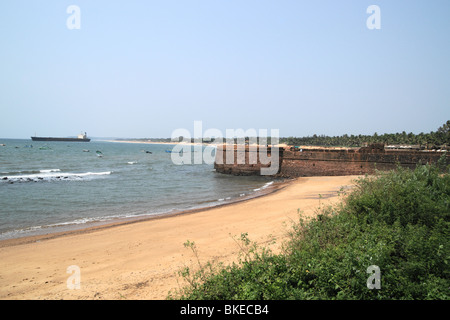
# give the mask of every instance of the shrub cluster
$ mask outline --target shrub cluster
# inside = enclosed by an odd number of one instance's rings
[[[244,233],[238,240],[243,249],[240,261],[230,266],[202,267],[195,273],[185,270],[183,276],[189,280],[189,284],[171,298],[181,299],[373,299],[449,299],[450,286],[449,269],[449,256],[450,174],[439,170],[437,166],[421,165],[414,170],[401,168],[388,172],[379,172],[374,176],[367,176],[356,181],[356,186],[338,206],[320,208],[317,217],[308,221],[302,219],[291,228],[290,237],[282,253],[276,254],[251,242]],[[367,283],[370,276],[366,269],[371,266],[378,266],[380,271],[381,289],[369,289]]]

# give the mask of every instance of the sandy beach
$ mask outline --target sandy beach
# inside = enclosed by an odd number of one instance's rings
[[[169,291],[185,284],[176,273],[186,266],[194,266],[196,261],[192,252],[183,245],[187,240],[196,242],[201,262],[220,261],[227,264],[238,258],[239,248],[233,239],[243,233],[248,233],[249,239],[265,245],[275,238],[276,243],[270,247],[275,251],[279,250],[293,221],[298,221],[298,209],[306,216],[314,216],[318,206],[339,201],[338,191],[343,187],[351,187],[356,176],[344,176],[342,177],[317,177],[299,178],[282,186],[276,191],[264,196],[236,203],[173,216],[65,233],[65,234],[0,242],[0,299],[165,299]],[[69,289],[67,282],[72,273],[67,273],[69,266],[76,266],[80,272],[80,289]]]

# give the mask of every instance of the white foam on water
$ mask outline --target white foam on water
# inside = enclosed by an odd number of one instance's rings
[[[23,175],[12,175],[0,177],[0,181],[7,182],[27,182],[50,181],[55,181],[62,180],[66,181],[81,180],[88,178],[92,178],[98,176],[110,175],[112,173],[111,171],[99,172],[91,172],[77,173],[61,172],[60,169],[51,169],[47,170],[40,170],[40,173],[31,174]]]
[[[6,172],[1,172],[1,174],[6,175],[12,175],[29,174],[44,173],[55,172],[59,172],[62,170],[58,169],[43,169],[41,170],[22,170]]]
[[[44,173],[57,172],[61,172],[61,170],[59,169],[48,169],[44,170],[39,170],[40,173]]]
[[[269,182],[265,184],[261,187],[259,188],[253,189],[253,191],[259,191],[263,190],[267,188],[274,183],[273,182],[272,180],[271,182]]]
[[[48,233],[64,230],[74,230],[79,226],[88,224],[103,223],[112,221],[116,220],[134,218],[143,218],[160,214],[166,214],[177,210],[175,209],[171,209],[160,212],[138,213],[132,213],[112,215],[101,216],[95,217],[85,217],[77,219],[64,222],[57,222],[57,223],[20,228],[20,229],[11,230],[0,233],[0,240],[8,239],[39,234],[43,234]]]

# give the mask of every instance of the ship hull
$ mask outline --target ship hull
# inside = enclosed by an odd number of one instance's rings
[[[48,137],[31,137],[32,141],[54,141],[73,142],[88,142],[92,139],[86,138],[81,138],[83,139],[77,138],[66,138]]]

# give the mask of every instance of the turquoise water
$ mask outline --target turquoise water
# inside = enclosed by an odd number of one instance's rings
[[[175,145],[117,143],[113,142],[93,141],[88,143],[76,142],[35,142],[30,140],[18,140],[0,139],[0,167],[0,240],[24,236],[54,232],[127,218],[144,217],[190,209],[213,206],[253,196],[270,185],[274,178],[262,177],[238,177],[216,173],[211,163],[180,165],[174,164],[168,151]],[[193,146],[192,156],[196,155]]]

